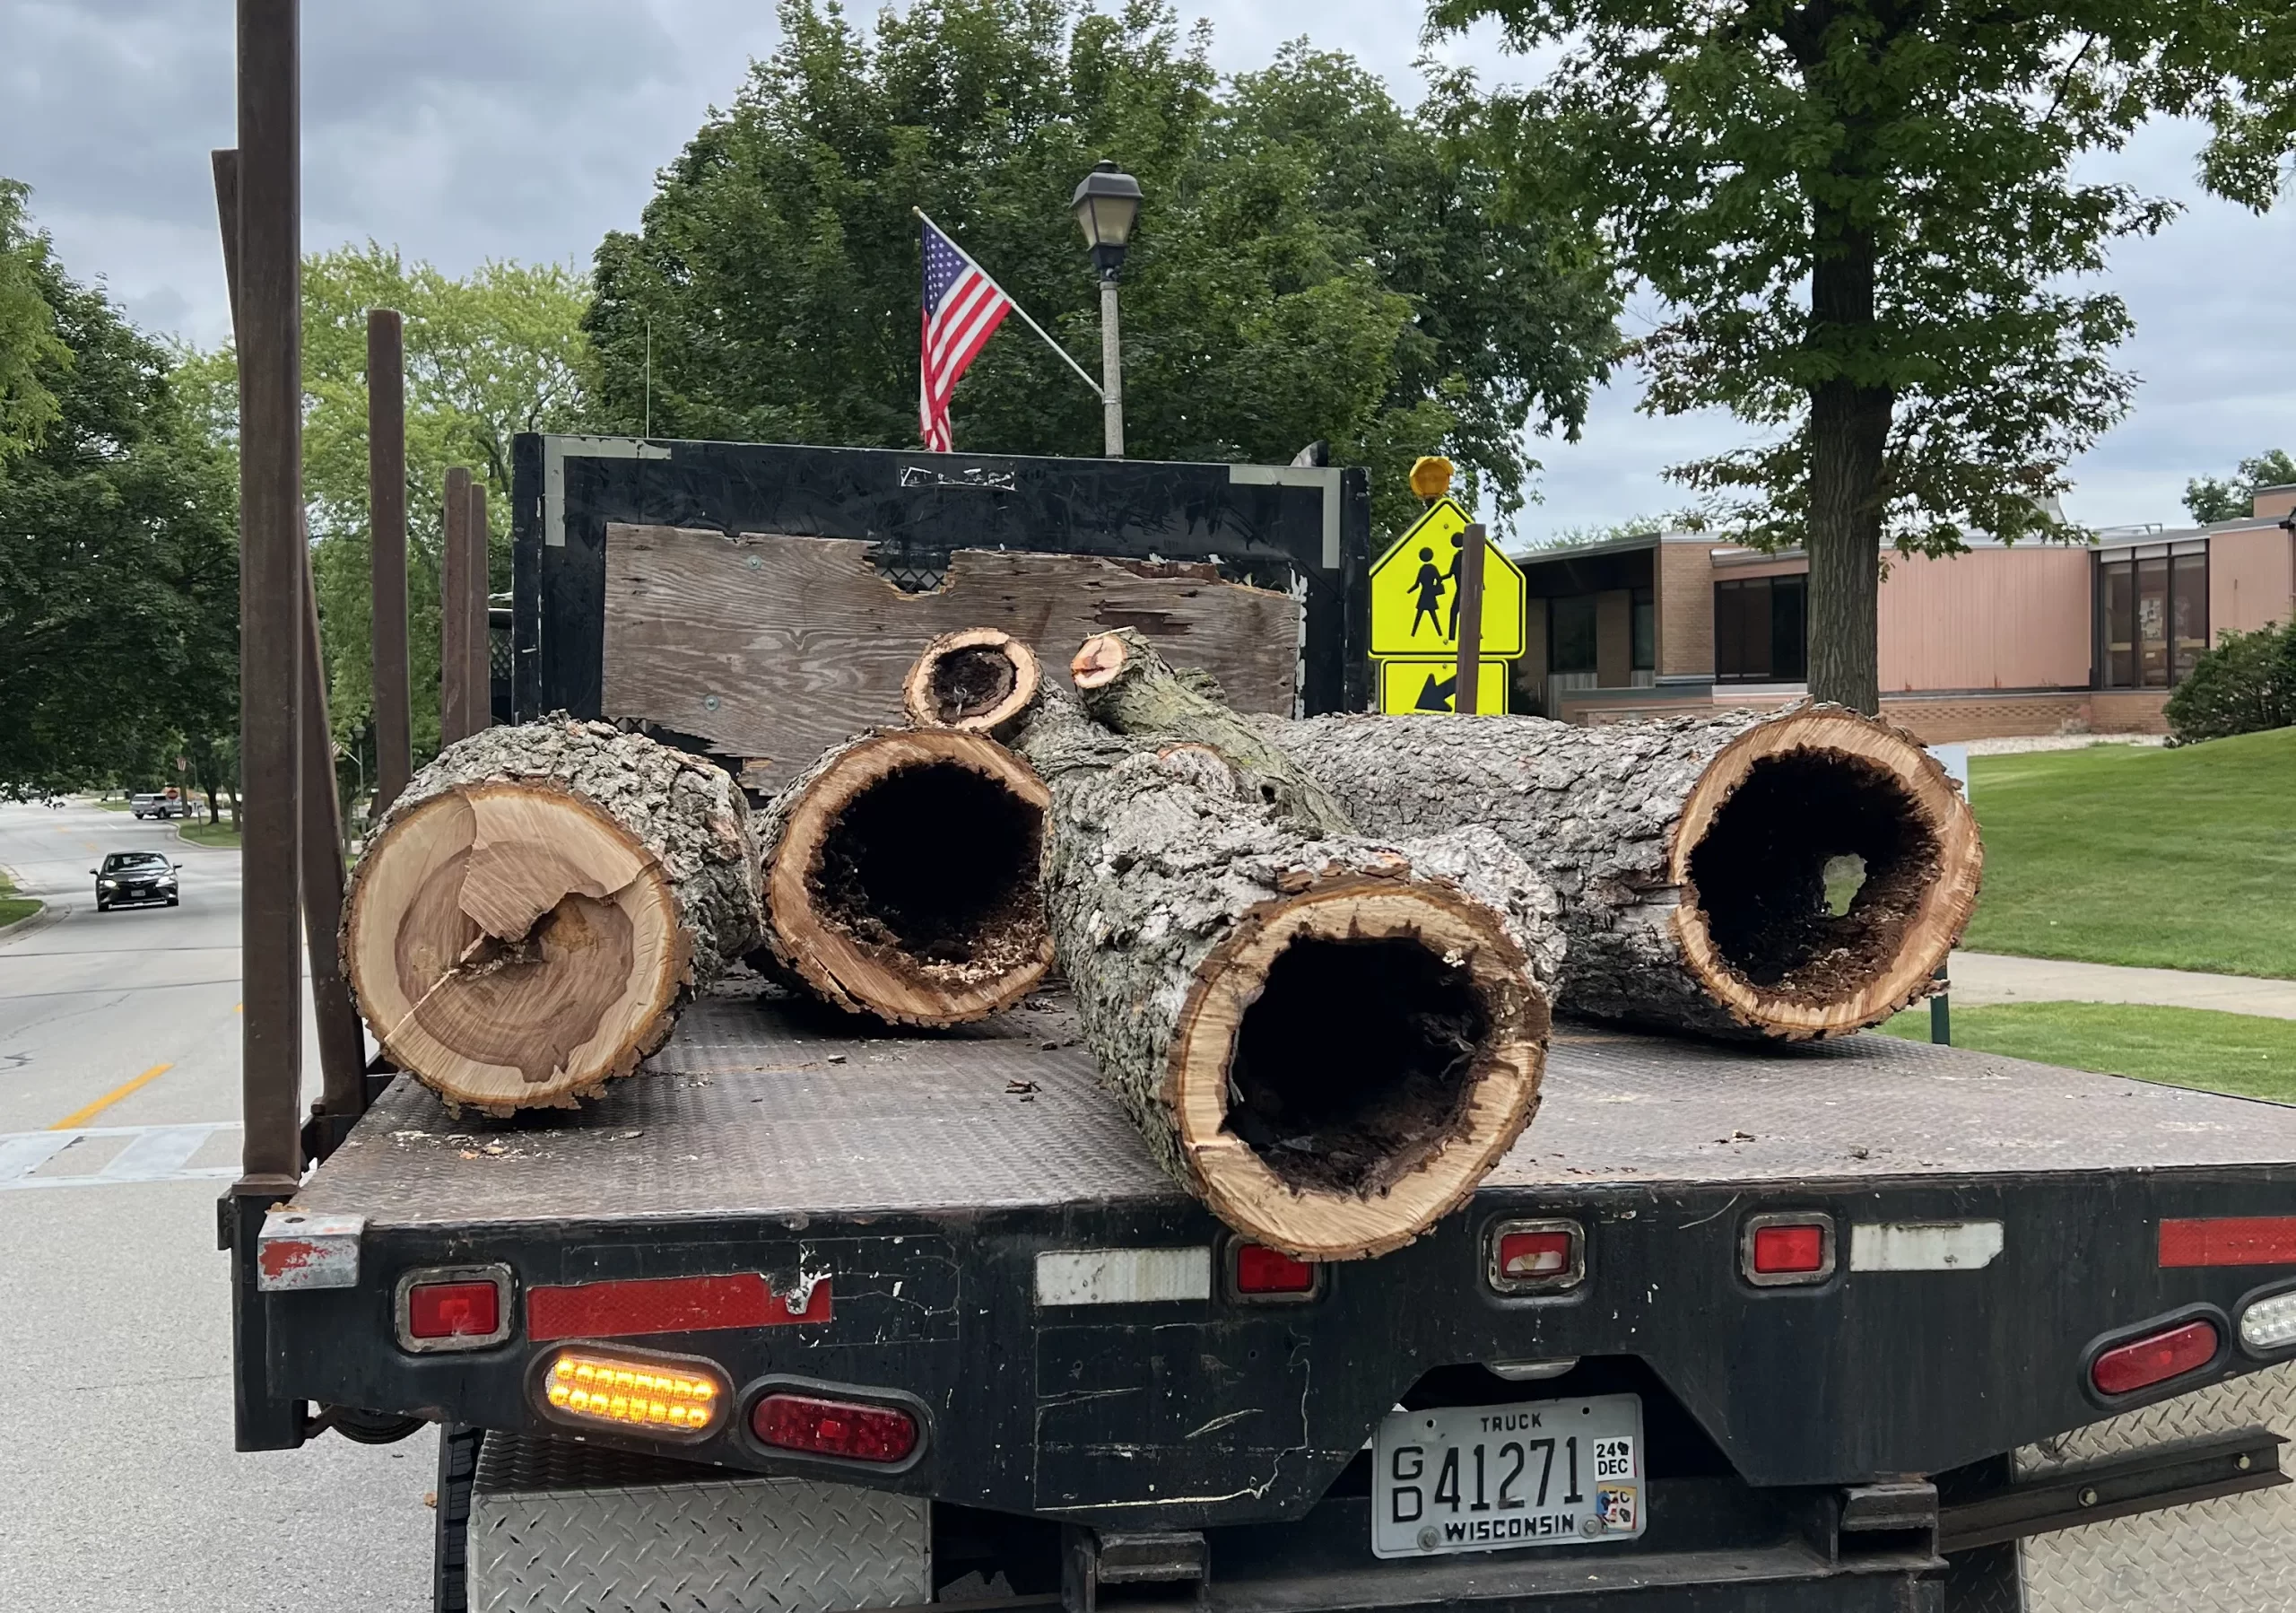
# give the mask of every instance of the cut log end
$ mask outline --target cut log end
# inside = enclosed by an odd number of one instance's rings
[[[1113,683],[1125,667],[1130,652],[1122,634],[1111,632],[1089,638],[1073,657],[1070,668],[1072,680],[1076,688],[1083,692],[1104,687]]]
[[[1051,944],[1038,880],[1048,793],[1028,766],[989,739],[950,728],[876,735],[847,749],[804,788],[764,869],[775,955],[828,1000],[897,1023],[939,1026],[978,1019],[1015,1003],[1040,981],[1051,963]]]
[[[1925,994],[1973,911],[1982,864],[1976,822],[1950,779],[1909,734],[1843,711],[1813,708],[1754,728],[1716,755],[1686,802],[1673,849],[1674,876],[1685,895],[1674,919],[1686,962],[1717,999],[1747,1024],[1787,1040],[1828,1035],[1872,1024]]]
[[[629,1071],[667,1034],[691,958],[674,895],[656,860],[613,819],[580,797],[529,781],[450,789],[397,818],[369,852],[349,899],[347,965],[357,996],[386,1054],[452,1102],[502,1115],[530,1106],[568,1106]]]
[[[1439,886],[1350,877],[1272,903],[1206,958],[1172,1044],[1170,1075],[1179,1145],[1211,1208],[1233,1228],[1303,1260],[1347,1260],[1377,1255],[1407,1243],[1466,1198],[1526,1125],[1536,1104],[1549,1016],[1522,955],[1489,911]]]
[[[910,720],[920,727],[950,728],[993,735],[1004,733],[1029,710],[1042,685],[1039,658],[1028,645],[998,629],[975,628],[940,636],[928,644],[904,680],[904,706]]]

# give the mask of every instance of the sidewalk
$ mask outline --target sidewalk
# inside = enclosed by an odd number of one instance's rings
[[[1977,1007],[2012,1002],[2070,1001],[2153,1005],[2296,1019],[2296,980],[2276,980],[1956,951],[1949,964],[1951,998],[1955,1007]]]

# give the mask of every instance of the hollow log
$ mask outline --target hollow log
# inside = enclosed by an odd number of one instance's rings
[[[1568,1012],[1712,1034],[1807,1040],[1874,1025],[1923,996],[1970,918],[1979,889],[1982,853],[1974,816],[1950,778],[1909,733],[1837,706],[1807,704],[1779,714],[1731,713],[1581,728],[1526,717],[1342,716],[1268,726],[1367,831],[1403,836],[1486,823],[1561,891],[1567,952],[1557,1007]]]
[[[1013,753],[984,736],[949,728],[871,731],[830,751],[772,800],[760,819],[766,923],[758,963],[839,1007],[900,1024],[938,1027],[975,1020],[1013,1005],[1042,980],[1053,955],[1037,881],[1048,794],[1043,782]]]
[[[445,750],[409,783],[378,826],[352,876],[341,928],[340,950],[362,1012],[387,1056],[450,1101],[500,1115],[535,1106],[570,1107],[633,1068],[669,1034],[681,1000],[753,946],[761,926],[756,844],[743,794],[718,766],[609,724],[560,719],[483,730]]]
[[[1346,834],[1312,838],[1285,820],[1229,761],[1205,744],[1129,742],[1091,722],[1064,697],[1048,695],[1016,742],[1053,787],[1043,889],[1055,938],[1101,1080],[1118,1097],[1163,1168],[1236,1231],[1304,1260],[1347,1260],[1380,1254],[1409,1242],[1467,1198],[1522,1131],[1536,1106],[1548,1027],[1548,992],[1560,953],[1553,892],[1487,830],[1470,828],[1406,845]]]
[[[929,642],[903,681],[903,702],[909,721],[921,728],[946,728],[1007,738],[1033,703],[1042,683],[1039,658],[1027,644],[999,629],[978,627],[940,635]]]
[[[1212,747],[1239,772],[1248,789],[1292,826],[1311,834],[1346,834],[1354,827],[1338,802],[1307,772],[1248,719],[1222,702],[1216,684],[1199,672],[1177,673],[1137,631],[1125,627],[1087,640],[1071,662],[1071,677],[1085,711],[1105,726],[1125,735],[1171,735]]]

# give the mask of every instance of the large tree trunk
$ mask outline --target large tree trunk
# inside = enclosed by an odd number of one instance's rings
[[[1489,831],[1471,829],[1408,845],[1333,833],[1314,839],[1284,821],[1248,779],[1205,744],[1127,741],[1091,722],[1064,697],[1047,696],[1016,743],[1053,787],[1044,890],[1057,946],[1103,1081],[1118,1096],[1164,1168],[1238,1232],[1305,1260],[1345,1260],[1379,1254],[1410,1241],[1468,1197],[1531,1118],[1544,1065],[1549,987],[1559,955],[1552,892]]]
[[[1909,734],[1837,707],[1808,705],[1775,716],[1738,713],[1581,728],[1541,719],[1345,716],[1266,725],[1369,832],[1405,836],[1485,823],[1561,890],[1567,950],[1557,1006],[1566,1011],[1712,1034],[1807,1039],[1872,1025],[1922,995],[1974,909],[1982,853],[1973,816],[1950,779]],[[1828,878],[1844,885],[1863,874],[1844,913],[1829,908]]]
[[[387,1057],[450,1101],[501,1115],[529,1106],[570,1106],[632,1069],[669,1034],[681,999],[754,945],[760,928],[757,850],[744,798],[728,776],[711,763],[605,724],[558,719],[522,727],[487,728],[448,748],[413,779],[374,830],[352,880],[342,926],[341,952],[363,1014]]]
[[[1889,388],[1860,386],[1839,374],[1811,388],[1808,554],[1807,684],[1813,699],[1837,703],[1873,717],[1880,712],[1877,626],[1880,548],[1883,541],[1887,443],[1894,397]],[[1869,345],[1875,318],[1875,247],[1870,233],[1841,228],[1837,246],[1825,249],[1814,264],[1812,290],[1813,338],[1836,355],[1862,353]]]
[[[1037,877],[1048,794],[1042,782],[1013,754],[987,737],[950,728],[871,732],[831,750],[772,800],[760,822],[767,923],[759,963],[839,1007],[901,1024],[937,1027],[978,1019],[1015,1003],[1041,980],[1052,958]]]

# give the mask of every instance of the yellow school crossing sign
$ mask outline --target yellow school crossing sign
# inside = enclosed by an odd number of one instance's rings
[[[1378,663],[1379,710],[1390,712],[1452,711],[1457,648],[1462,540],[1472,517],[1447,495],[1437,500],[1371,568],[1370,653]],[[1506,661],[1525,653],[1524,580],[1521,571],[1494,548],[1486,545],[1483,561],[1477,709],[1485,713],[1505,711]]]
[[[1438,500],[1376,562],[1370,572],[1371,604],[1369,654],[1376,658],[1456,654],[1461,536],[1473,518],[1448,496]],[[1481,654],[1502,661],[1524,654],[1524,577],[1494,546],[1485,549],[1481,628]]]

